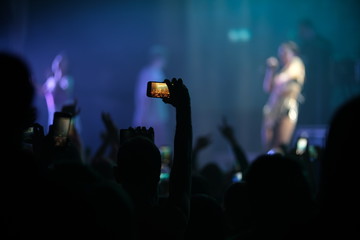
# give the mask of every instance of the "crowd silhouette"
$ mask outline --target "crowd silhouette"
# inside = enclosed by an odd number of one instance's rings
[[[236,161],[232,170],[225,172],[213,162],[199,168],[198,155],[213,142],[209,135],[197,136],[193,145],[193,136],[190,92],[182,78],[163,79],[170,91],[170,98],[163,99],[163,103],[175,108],[176,118],[170,176],[164,180],[160,179],[162,163],[160,151],[154,141],[156,133],[152,127],[132,126],[122,131],[116,126],[109,113],[103,112],[99,114],[105,127],[105,132],[100,135],[102,142],[90,157],[86,156],[74,124],[65,146],[57,146],[54,142],[54,126],[50,125],[48,132],[37,121],[36,109],[33,102],[35,90],[28,62],[21,56],[7,52],[0,52],[0,75],[6,89],[17,89],[13,94],[11,104],[7,103],[8,97],[1,95],[6,118],[5,137],[2,146],[3,159],[1,168],[2,184],[2,223],[4,239],[34,238],[41,239],[51,239],[75,237],[80,238],[117,239],[215,239],[221,240],[254,239],[323,239],[328,237],[359,238],[359,222],[355,220],[359,213],[358,173],[358,159],[360,95],[346,102],[333,114],[324,148],[316,148],[316,157],[307,149],[303,155],[299,155],[291,149],[285,152],[259,154],[253,161],[249,160],[234,134],[236,130],[224,119],[217,128],[229,145]],[[71,114],[79,114],[76,104],[65,107],[61,110]],[[30,126],[34,130],[31,139],[24,142],[24,134]]]

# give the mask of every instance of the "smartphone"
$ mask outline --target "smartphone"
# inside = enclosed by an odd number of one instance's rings
[[[168,180],[170,176],[171,168],[171,162],[172,154],[171,147],[167,145],[163,145],[159,147],[159,148],[161,155],[161,169],[160,180]]]
[[[52,134],[55,145],[56,146],[65,146],[67,143],[69,135],[70,128],[71,126],[72,116],[70,113],[62,112],[55,112],[54,115],[52,127]]]
[[[168,98],[170,97],[170,93],[167,85],[165,82],[161,82],[149,81],[147,84],[147,95],[148,97],[157,98]]]
[[[296,143],[296,154],[298,155],[302,155],[307,150],[308,146],[308,139],[305,137],[299,137]]]
[[[233,183],[240,182],[242,179],[242,172],[239,171],[237,172],[234,174],[233,173],[232,181]]]
[[[169,166],[171,163],[172,154],[171,147],[167,145],[163,145],[159,147],[160,152],[161,154],[162,164]]]

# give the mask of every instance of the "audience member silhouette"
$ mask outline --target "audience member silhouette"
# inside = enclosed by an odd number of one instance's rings
[[[183,239],[189,217],[190,207],[191,173],[192,128],[190,98],[188,90],[181,79],[173,78],[171,82],[167,79],[164,80],[168,87],[170,92],[170,98],[163,99],[164,102],[170,104],[176,108],[176,128],[175,132],[173,161],[169,181],[169,197],[160,203],[158,191],[160,177],[161,163],[161,157],[160,152],[154,141],[154,132],[152,128],[141,127],[129,128],[131,136],[122,142],[119,148],[117,166],[113,169],[117,180],[129,194],[134,204],[135,208],[136,219],[138,224],[137,235],[138,239],[152,238],[155,239]]]
[[[117,160],[117,156],[120,142],[119,129],[114,122],[110,114],[106,112],[101,112],[101,118],[103,123],[105,127],[105,132],[101,133],[101,142],[100,146],[96,149],[95,153],[90,158],[89,163],[95,170],[106,178],[115,180],[114,177],[113,167],[116,165]]]
[[[211,196],[218,200],[220,204],[223,200],[223,196],[225,189],[226,184],[225,180],[226,175],[225,173],[216,162],[211,162],[209,163],[208,163],[201,169],[199,173],[205,178],[208,183],[210,187],[210,196]]]
[[[3,131],[6,140],[2,145],[2,152],[4,156],[2,163],[2,203],[1,212],[2,236],[7,239],[18,239],[25,238],[48,239],[64,238],[70,236],[80,238],[96,237],[103,239],[134,239],[135,234],[132,205],[129,196],[119,185],[107,181],[81,162],[78,150],[70,143],[62,148],[54,147],[51,136],[52,132],[51,126],[48,135],[44,136],[44,127],[36,122],[36,113],[33,102],[35,88],[31,79],[32,75],[30,68],[23,57],[7,52],[0,52],[0,76],[5,85],[6,89],[17,89],[12,96],[13,100],[10,104],[4,104],[4,111],[7,115],[7,124]],[[34,126],[34,134],[31,149],[24,148],[23,133],[30,126]],[[1,98],[3,103],[8,103],[3,94]]]
[[[38,162],[42,164],[41,169],[42,182],[41,187],[41,197],[38,201],[39,207],[37,210],[37,215],[39,219],[37,223],[42,229],[35,233],[37,238],[42,238],[55,237],[54,234],[59,233],[55,236],[61,239],[70,235],[78,238],[90,237],[97,237],[103,239],[113,239],[125,237],[127,239],[135,239],[135,224],[133,206],[130,198],[127,193],[119,185],[95,171],[90,165],[86,165],[82,160],[78,151],[77,146],[73,145],[70,137],[67,145],[60,147],[54,146],[52,139],[52,125],[47,136],[43,136],[40,142],[34,145],[34,153]]]
[[[212,141],[210,135],[204,135],[200,136],[196,139],[196,143],[193,149],[193,172],[194,186],[197,190],[193,191],[198,193],[202,188],[205,191],[202,193],[207,193],[214,197],[221,203],[223,200],[223,196],[226,189],[235,180],[234,178],[237,174],[245,172],[249,165],[246,154],[240,145],[235,137],[234,131],[232,127],[227,123],[227,119],[223,118],[222,124],[218,126],[218,129],[222,135],[230,145],[230,146],[235,158],[234,168],[229,171],[230,172],[225,172],[219,167],[217,163],[211,162],[199,169],[198,165],[198,156],[201,151],[210,145]]]
[[[230,172],[232,173],[237,172],[245,173],[249,165],[247,157],[244,150],[243,150],[241,146],[236,139],[233,127],[229,125],[226,118],[224,116],[222,123],[223,124],[218,127],[222,135],[228,142],[229,143],[236,160],[235,165],[234,171]]]
[[[23,133],[33,123],[36,118],[36,110],[33,104],[35,90],[32,79],[32,73],[28,64],[23,57],[11,52],[0,52],[0,77],[3,84],[3,88],[14,90],[11,95],[3,93],[1,97],[3,115],[5,124],[2,128],[2,134],[5,141],[2,141],[1,147],[2,159],[1,167],[2,187],[2,205],[1,209],[2,224],[5,230],[3,233],[7,238],[12,237],[20,237],[21,232],[30,231],[34,225],[29,224],[33,221],[32,217],[36,212],[38,176],[37,177],[35,160],[30,151],[24,150],[23,145]]]
[[[290,239],[335,237],[342,238],[357,238],[359,226],[358,221],[352,221],[360,214],[357,173],[358,165],[359,125],[360,95],[349,100],[337,109],[330,123],[325,148],[319,151],[320,175],[314,191],[311,187],[313,183],[307,179],[309,154],[295,159],[291,152],[260,155],[250,164],[235,137],[233,129],[224,118],[218,129],[231,146],[236,160],[234,172],[240,171],[244,178],[236,184],[226,180],[225,173],[214,162],[198,169],[197,155],[212,142],[209,135],[198,137],[193,148],[192,143],[191,103],[189,91],[181,79],[164,80],[170,91],[170,98],[162,99],[164,103],[172,105],[176,111],[176,124],[172,162],[166,197],[159,194],[161,166],[161,153],[154,141],[156,133],[153,128],[143,126],[129,127],[130,137],[123,137],[107,112],[101,115],[106,130],[102,135],[102,143],[91,158],[91,164],[86,164],[81,153],[81,142],[77,142],[76,128],[66,147],[54,147],[51,136],[54,132],[51,125],[46,136],[42,126],[36,122],[36,109],[33,104],[34,92],[31,69],[22,57],[9,52],[0,52],[0,74],[6,89],[18,89],[12,96],[12,104],[3,104],[8,123],[4,129],[6,140],[2,145],[4,160],[2,164],[2,215],[3,235],[7,238],[32,238],[43,239],[68,237],[110,239],[142,239],[146,238],[167,239],[261,239],[265,238]],[[23,133],[30,126],[35,127],[30,149],[24,148]],[[76,113],[76,105],[68,105],[62,111]],[[2,103],[7,103],[6,95],[1,96]]]
[[[359,221],[356,220],[360,213],[360,196],[358,191],[360,182],[358,177],[359,161],[359,151],[358,153],[360,130],[359,124],[360,120],[360,94],[343,103],[335,112],[330,122],[323,155],[320,164],[320,179],[318,199],[320,207],[320,217],[318,221],[319,225],[314,227],[320,230],[320,238],[331,237],[335,237],[343,239],[348,238],[357,239],[359,236]]]
[[[23,132],[36,120],[36,110],[33,104],[35,91],[32,79],[32,73],[26,61],[20,56],[6,52],[0,52],[0,70],[1,78],[3,81],[4,89],[17,89],[11,95],[3,94],[0,96],[3,104],[2,110],[6,116],[6,121],[7,125],[3,128],[7,141],[1,144],[3,148],[11,151],[15,154],[21,152],[23,140]]]
[[[248,187],[252,223],[250,239],[302,239],[310,234],[312,225],[314,221],[317,208],[311,194],[309,186],[302,169],[298,162],[291,158],[278,154],[270,155],[267,154],[258,156],[250,166],[243,179],[247,183]]]
[[[225,230],[227,239],[245,239],[251,236],[252,219],[251,218],[251,204],[249,198],[248,187],[245,181],[241,180],[241,181],[231,184],[226,190],[224,196],[223,206],[225,223]]]
[[[47,176],[44,188],[46,192],[40,200],[41,206],[37,214],[37,222],[41,227],[36,236],[44,239],[55,238],[63,239],[69,236],[80,238],[121,239],[135,239],[135,222],[133,208],[131,200],[125,191],[119,186],[115,182],[111,182],[96,173],[88,166],[78,162],[64,162],[49,170]]]
[[[186,240],[204,239],[213,240],[224,240],[225,238],[224,220],[222,207],[218,200],[209,195],[205,194],[193,194],[191,197],[190,214],[189,223],[185,235]]]
[[[216,197],[214,198],[219,197],[219,195],[214,193],[214,189],[208,177],[210,176],[207,176],[203,175],[201,171],[203,169],[199,167],[198,156],[200,152],[207,148],[211,143],[212,142],[211,137],[210,135],[201,135],[196,138],[195,143],[192,150],[192,180],[191,193],[192,195],[199,194],[205,194],[209,196]],[[219,181],[215,181],[214,181],[218,186]],[[221,181],[219,182],[222,182],[222,178]],[[214,167],[217,168],[217,166]]]
[[[199,156],[200,152],[207,148],[212,142],[211,135],[207,134],[209,135],[202,135],[197,137],[194,145],[192,151],[192,166],[193,172],[198,172],[200,168],[199,165],[198,158],[198,154]]]
[[[309,186],[311,190],[313,198],[316,199],[316,196],[318,192],[319,178],[319,163],[321,160],[323,152],[323,147],[315,145],[311,145],[310,143],[306,147],[304,152],[302,153],[297,152],[297,148],[296,146],[283,153],[285,155],[291,158],[292,158],[299,163],[307,180],[308,180]]]

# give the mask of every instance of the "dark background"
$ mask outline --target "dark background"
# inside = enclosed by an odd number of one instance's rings
[[[310,96],[301,108],[298,126],[325,127],[337,106],[350,97],[359,92],[359,82],[355,76],[355,63],[360,59],[359,0],[276,0],[272,1],[260,0],[189,0],[179,1],[171,0],[135,1],[53,1],[16,1],[1,1],[0,10],[0,48],[17,52],[23,55],[31,65],[36,83],[40,85],[44,82],[54,56],[64,50],[69,58],[69,70],[75,81],[75,92],[81,112],[81,133],[86,146],[93,150],[100,144],[100,133],[104,129],[101,119],[101,111],[109,112],[118,126],[127,128],[131,123],[134,106],[134,86],[139,71],[146,64],[148,49],[154,44],[163,44],[169,50],[169,60],[165,72],[167,77],[182,77],[190,91],[192,99],[194,138],[204,134],[212,134],[212,145],[200,155],[200,163],[204,164],[210,161],[217,161],[225,170],[233,164],[233,156],[217,128],[224,115],[236,131],[236,135],[250,158],[261,151],[260,134],[262,108],[268,96],[261,90],[266,58],[276,54],[278,45],[285,40],[297,40],[298,22],[305,18],[310,19],[320,34],[331,42],[333,67],[330,77],[307,83],[306,87],[316,92],[325,91],[329,93],[325,99],[320,100]],[[41,124],[46,124],[47,114],[44,97],[38,95],[36,101],[39,113],[38,120]],[[232,33],[241,31],[241,34],[234,37]],[[17,89],[2,89],[8,93]]]

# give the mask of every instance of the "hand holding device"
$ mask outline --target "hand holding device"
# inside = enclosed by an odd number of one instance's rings
[[[273,57],[269,57],[266,62],[268,67],[273,69],[278,67],[279,66],[279,62],[278,62],[277,58]]]
[[[296,153],[297,155],[301,155],[305,153],[307,151],[308,147],[308,139],[305,137],[299,137],[296,143]]]
[[[172,78],[172,80],[165,79],[164,81],[167,85],[169,89],[170,95],[168,98],[163,98],[163,102],[170,104],[177,108],[182,108],[184,107],[190,109],[190,98],[189,92],[187,88],[183,83],[183,81],[181,78],[175,79],[177,78]]]

